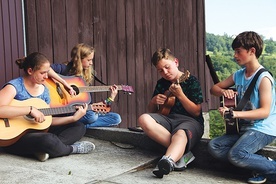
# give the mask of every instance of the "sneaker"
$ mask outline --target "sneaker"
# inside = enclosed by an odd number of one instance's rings
[[[72,145],[73,149],[73,152],[71,153],[85,154],[90,152],[95,149],[95,145],[91,142],[87,141],[79,141],[81,142],[77,142]]]
[[[175,162],[174,164],[174,162],[171,158],[164,155],[159,161],[156,167],[153,171],[153,173],[156,177],[161,178],[163,178],[163,175],[167,175],[168,174],[173,170]]]
[[[161,172],[166,175],[170,173],[174,168],[174,164],[175,164],[173,160],[171,158],[164,155],[159,161],[158,163],[158,167]]]
[[[156,166],[153,170],[153,174],[158,178],[163,178],[163,174],[164,175],[159,169],[157,164]]]
[[[261,175],[256,174],[254,175],[253,176],[253,177],[248,179],[248,183],[255,184],[260,184],[265,183],[267,179],[265,179],[267,178]]]
[[[186,167],[187,169],[187,165],[192,162],[195,158],[192,152],[190,150],[189,152],[183,155],[174,165],[174,170],[177,171],[183,171]]]
[[[47,159],[48,161],[49,155],[48,153],[39,153],[41,152],[37,153],[34,154],[37,159],[42,162],[45,162]]]

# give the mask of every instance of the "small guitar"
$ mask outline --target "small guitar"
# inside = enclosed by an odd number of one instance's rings
[[[8,118],[0,118],[0,146],[8,146],[14,143],[23,135],[27,132],[33,130],[47,131],[50,126],[52,122],[52,116],[50,115],[55,115],[71,113],[76,112],[76,107],[72,106],[61,107],[57,108],[49,108],[49,106],[46,102],[41,99],[37,98],[33,98],[23,101],[13,100],[10,105],[15,106],[25,106],[32,105],[35,107],[45,115],[45,121],[42,123],[35,123],[32,117],[25,116],[21,116],[7,119]],[[104,104],[100,103],[96,103],[88,106],[88,110],[91,110],[100,113],[106,113],[110,111],[110,107],[109,107]]]
[[[175,96],[168,90],[163,94],[167,96],[167,98],[165,102],[163,103],[165,104],[160,105],[158,111],[156,112],[164,115],[168,115],[169,114],[171,109],[175,103]],[[190,77],[190,73],[187,69],[180,77],[177,82],[176,84],[179,83],[183,82]]]
[[[225,130],[226,134],[238,134],[239,130],[238,121],[238,119],[232,117],[229,111],[227,112],[225,112],[224,116],[225,126]],[[206,62],[208,66],[211,76],[213,80],[214,84],[216,84],[220,82],[213,65],[211,59],[209,55],[206,55]],[[232,99],[230,99],[225,97],[221,97],[220,102],[221,100],[220,106],[225,106],[229,108],[235,108],[237,105],[237,96],[236,96]]]
[[[111,86],[87,86],[85,81],[80,77],[70,76],[62,76],[60,75],[66,82],[72,86],[72,87],[76,92],[76,96],[72,97],[71,96],[66,90],[63,86],[63,85],[53,79],[48,78],[47,80],[46,78],[45,86],[49,89],[51,101],[50,104],[51,107],[60,107],[66,105],[72,105],[82,103],[90,103],[91,101],[91,97],[89,93],[87,92],[100,92],[109,91]],[[126,93],[131,94],[134,92],[132,87],[127,85],[117,85],[118,89],[123,91]]]
[[[232,115],[230,111],[228,111],[224,113],[225,128],[226,134],[238,134],[239,132],[239,122],[237,118],[232,118]],[[232,99],[228,99],[230,98],[223,97],[222,103],[222,107],[223,106],[230,108],[235,108],[237,105],[237,96],[235,95],[236,96]]]

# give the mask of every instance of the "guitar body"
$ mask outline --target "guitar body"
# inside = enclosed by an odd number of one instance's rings
[[[46,102],[39,98],[31,98],[23,101],[13,100],[10,105],[13,106],[32,106],[36,108],[43,113],[45,117],[45,121],[41,123],[35,122],[32,117],[20,116],[12,118],[0,118],[0,146],[8,146],[14,143],[21,137],[26,133],[30,131],[47,131],[51,125],[52,121],[52,115],[57,115],[62,114],[73,113],[77,111],[77,108],[73,106],[57,107],[53,108],[49,108],[49,106]],[[110,107],[105,104],[101,103],[94,103],[89,105],[88,104],[88,109],[98,113],[104,114],[110,112]]]
[[[52,79],[48,78],[49,79],[46,79],[45,85],[49,90],[51,102],[50,101],[50,106],[53,107],[60,107],[68,105],[72,105],[86,103],[90,103],[91,101],[91,97],[89,93],[78,93],[77,91],[77,95],[73,97],[69,94],[63,86],[63,85],[58,82],[57,82]],[[74,88],[74,90],[78,88],[75,86],[86,86],[86,84],[84,80],[80,77],[64,76],[62,76],[63,79]]]
[[[21,117],[9,118],[10,119],[5,118],[5,119],[1,118],[0,121],[0,146],[8,146],[14,143],[23,135],[29,131],[35,130],[46,131],[50,126],[52,122],[52,116],[45,116],[45,121],[42,123],[37,123],[32,120],[28,120],[23,116],[19,116]],[[16,106],[26,106],[31,105],[37,108],[48,108],[49,106],[47,103],[40,99],[34,98],[22,101],[13,100],[11,104],[9,105]]]
[[[75,105],[79,104],[88,103],[88,105],[91,101],[90,91],[91,92],[105,92],[110,91],[110,86],[87,86],[85,81],[80,77],[70,76],[63,76],[59,75],[76,91],[76,96],[71,96],[66,90],[61,83],[58,82],[53,79],[48,78],[45,82],[45,85],[49,90],[51,100],[50,105],[52,107],[60,107],[70,105]],[[118,90],[122,90],[126,93],[131,94],[134,92],[132,87],[127,85],[118,85],[117,84]]]
[[[160,105],[158,111],[156,112],[167,116],[170,112],[172,107],[174,106],[176,98],[168,89],[167,91],[165,91],[164,95],[168,96],[167,97],[166,102],[165,100],[164,104]],[[178,84],[182,82],[183,82],[190,77],[190,73],[187,69],[180,77],[177,82]]]
[[[239,122],[237,118],[232,118],[230,112],[228,111],[229,112],[225,112],[224,116],[225,126],[225,130],[226,134],[238,134],[239,132]],[[237,98],[236,96],[232,99],[228,99],[230,98],[223,97],[223,106],[225,106],[229,108],[235,108],[237,105]]]
[[[225,126],[225,130],[226,134],[238,134],[239,132],[239,120],[235,118],[232,118],[230,113],[229,112],[225,112],[224,116]],[[211,59],[209,55],[206,55],[206,62],[208,66],[211,76],[213,80],[214,84],[216,84],[220,82],[213,65]],[[237,98],[236,96],[232,99],[227,98],[223,96],[221,100],[221,104],[219,104],[223,107],[224,106],[230,108],[235,108],[237,105]]]
[[[167,97],[167,98],[163,105],[159,106],[159,109],[157,113],[159,113],[167,116],[170,112],[171,109],[175,103],[175,99],[176,97],[172,95],[171,95],[169,91],[167,91],[164,93]]]

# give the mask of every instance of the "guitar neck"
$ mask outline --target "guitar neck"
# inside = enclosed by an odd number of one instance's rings
[[[82,86],[77,88],[80,90],[78,91],[83,92],[101,92],[110,91],[111,86]],[[118,89],[118,90],[122,90],[123,89],[121,85],[117,85]]]
[[[73,113],[77,111],[76,107],[72,106],[68,106],[64,107],[50,108],[43,108],[38,110],[41,111],[45,116],[54,115],[58,115],[70,113]],[[89,105],[88,108],[88,110],[93,110],[92,107],[92,105]]]
[[[215,70],[213,64],[209,55],[206,55],[206,62],[209,69],[210,74],[211,74],[212,79],[214,83],[215,84],[216,84],[220,82]]]

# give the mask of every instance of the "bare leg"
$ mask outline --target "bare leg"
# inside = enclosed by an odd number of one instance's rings
[[[151,116],[147,114],[142,114],[138,119],[139,126],[140,126],[147,135],[148,136],[155,141],[164,146],[168,148],[171,143],[171,135],[169,131],[155,121]]]
[[[172,137],[171,139],[171,143],[168,148],[165,155],[169,157],[174,161],[176,162],[177,161],[182,157],[185,151],[186,146],[187,142],[187,138],[186,134],[184,130],[178,130]]]
[[[185,149],[187,142],[187,138],[186,134],[184,130],[179,130],[172,136],[170,132],[161,125],[156,122],[151,116],[147,114],[143,114],[138,118],[139,125],[150,138],[162,145],[168,148],[165,155],[170,157],[173,161],[177,161],[181,158],[185,151]]]

